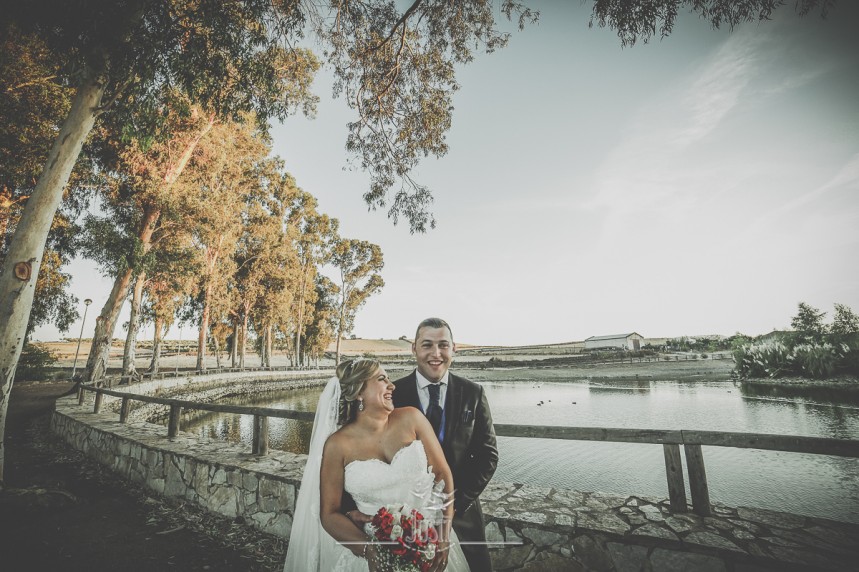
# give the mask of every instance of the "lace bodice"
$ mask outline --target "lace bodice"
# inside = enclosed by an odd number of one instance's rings
[[[344,488],[353,497],[359,510],[366,514],[373,515],[381,506],[407,504],[424,512],[424,516],[429,518],[429,502],[434,482],[434,476],[429,467],[423,444],[420,440],[416,440],[398,451],[389,463],[376,459],[352,461],[345,467]]]

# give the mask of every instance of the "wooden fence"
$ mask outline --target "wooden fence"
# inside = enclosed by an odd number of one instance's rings
[[[675,513],[688,512],[685,484],[680,447],[684,447],[693,512],[702,516],[710,516],[711,508],[702,446],[734,447],[859,458],[859,440],[714,431],[579,427],[495,424],[496,435],[506,437],[618,442],[663,445],[664,458],[671,511]],[[180,418],[183,410],[197,410],[245,415],[253,415],[252,453],[265,456],[268,452],[268,421],[270,417],[312,422],[316,413],[270,408],[198,402],[134,394],[81,384],[78,394],[79,405],[84,406],[86,391],[95,393],[93,413],[99,413],[104,395],[121,398],[119,423],[127,422],[131,400],[169,406],[167,438],[177,437],[180,427]]]

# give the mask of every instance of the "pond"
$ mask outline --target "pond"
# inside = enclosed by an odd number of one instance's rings
[[[631,381],[562,380],[563,374],[547,377],[545,372],[523,369],[514,373],[508,370],[495,376],[488,370],[475,375],[485,387],[495,423],[657,429],[691,429],[859,439],[859,403],[818,391],[787,391],[773,388],[760,389],[725,381],[695,382],[663,380]],[[731,506],[751,506],[859,523],[859,459],[747,449],[703,447],[711,500]],[[500,461],[494,480],[543,486],[667,498],[662,445],[499,438]],[[251,443],[252,417],[248,416],[207,414],[196,417],[182,429],[212,438]],[[306,452],[312,424],[270,418],[270,447],[295,452]],[[308,411],[314,411],[322,387],[290,391],[250,401],[237,399],[229,402]]]

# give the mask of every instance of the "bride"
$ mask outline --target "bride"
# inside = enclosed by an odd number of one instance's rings
[[[452,530],[453,502],[432,505],[430,496],[442,486],[446,498],[453,498],[453,478],[441,447],[429,422],[419,410],[409,407],[395,409],[391,397],[395,387],[377,360],[359,359],[341,363],[321,395],[315,418],[309,453],[296,505],[285,565],[284,572],[327,571],[360,572],[385,570],[383,552],[390,549],[385,545],[373,542],[369,525],[364,531],[340,511],[344,491],[351,495],[361,513],[372,516],[382,507],[398,507],[403,504],[416,508],[429,519],[436,517],[440,525],[438,548],[429,568],[431,572],[449,571],[468,572],[468,564]]]

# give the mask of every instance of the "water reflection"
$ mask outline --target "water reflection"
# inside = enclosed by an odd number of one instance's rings
[[[603,392],[605,391],[617,393],[626,393],[632,395],[646,393],[651,391],[653,382],[649,380],[637,380],[635,381],[613,382],[604,382],[594,381],[586,382],[590,392]]]
[[[207,412],[191,412],[183,417],[183,431],[214,439],[238,443],[252,443],[253,435],[253,416]],[[221,401],[229,404],[289,409],[299,411],[315,411],[322,387],[297,389],[255,397],[234,397]],[[291,419],[269,418],[269,447],[295,453],[307,454],[309,447],[313,424]]]
[[[524,370],[498,373],[503,382],[490,379],[494,372],[480,372],[496,423],[666,429],[695,429],[859,439],[859,418],[856,403],[837,401],[825,391],[797,392],[738,385],[728,380],[720,382],[689,382],[642,380],[619,382],[534,380],[545,370]],[[859,523],[859,460],[806,454],[714,447],[703,448],[712,500],[734,506],[753,506]],[[500,463],[494,479],[543,486],[665,498],[667,494],[662,448],[658,445],[499,438]],[[183,430],[191,430],[207,437],[252,443],[252,416],[205,414],[183,425]],[[270,447],[306,454],[312,425],[292,420],[270,419]],[[234,400],[230,402],[309,411],[315,410],[321,388],[308,388],[270,395],[262,399]]]
[[[743,395],[750,398],[769,398],[782,401],[795,401],[799,400],[819,404],[832,404],[840,406],[853,406],[859,409],[859,391],[835,388],[793,385],[780,385],[780,386],[765,384],[739,383],[740,388]]]

